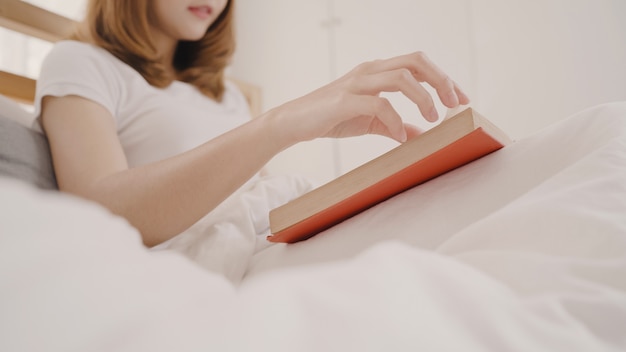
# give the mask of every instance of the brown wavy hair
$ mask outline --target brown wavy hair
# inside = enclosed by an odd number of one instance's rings
[[[225,9],[207,31],[204,37],[197,41],[180,41],[175,52],[173,63],[176,73],[171,73],[161,61],[151,36],[150,23],[148,17],[150,13],[149,4],[150,0],[89,0],[86,16],[69,39],[77,40],[94,44],[105,49],[140,73],[149,84],[161,88],[169,86],[175,79],[192,84],[210,98],[221,100],[224,92],[224,72],[232,57],[235,46],[235,38],[233,26],[233,0],[228,0]]]

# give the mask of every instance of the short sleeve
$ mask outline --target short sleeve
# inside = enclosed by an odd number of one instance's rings
[[[89,44],[75,41],[61,41],[56,44],[44,60],[37,84],[35,100],[35,115],[39,121],[41,110],[41,99],[46,96],[59,96],[76,95],[91,100],[105,107],[113,116],[117,115],[122,89],[118,73],[115,68],[107,51]]]

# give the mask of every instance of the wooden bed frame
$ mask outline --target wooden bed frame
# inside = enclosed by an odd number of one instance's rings
[[[53,43],[67,37],[77,23],[70,19],[20,0],[0,0],[0,26],[23,34]],[[7,96],[21,103],[32,104],[34,100],[36,80],[13,73],[0,70],[0,94]],[[248,101],[252,116],[256,116],[261,113],[261,92],[259,87],[233,78],[228,78],[238,86]]]

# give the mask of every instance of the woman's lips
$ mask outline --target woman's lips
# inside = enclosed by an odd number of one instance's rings
[[[190,12],[191,12],[197,17],[201,19],[207,19],[212,13],[212,8],[209,6],[193,6],[188,8]]]

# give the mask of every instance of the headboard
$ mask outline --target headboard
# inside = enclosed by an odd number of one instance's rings
[[[76,24],[74,20],[65,17],[20,0],[0,0],[0,26],[33,37],[51,42],[55,42],[65,38]],[[21,75],[0,70],[0,94],[7,96],[19,102],[30,104],[34,101],[35,89],[35,80]],[[252,116],[257,116],[261,111],[261,93],[259,87],[240,80],[228,78],[238,86],[248,101]]]

